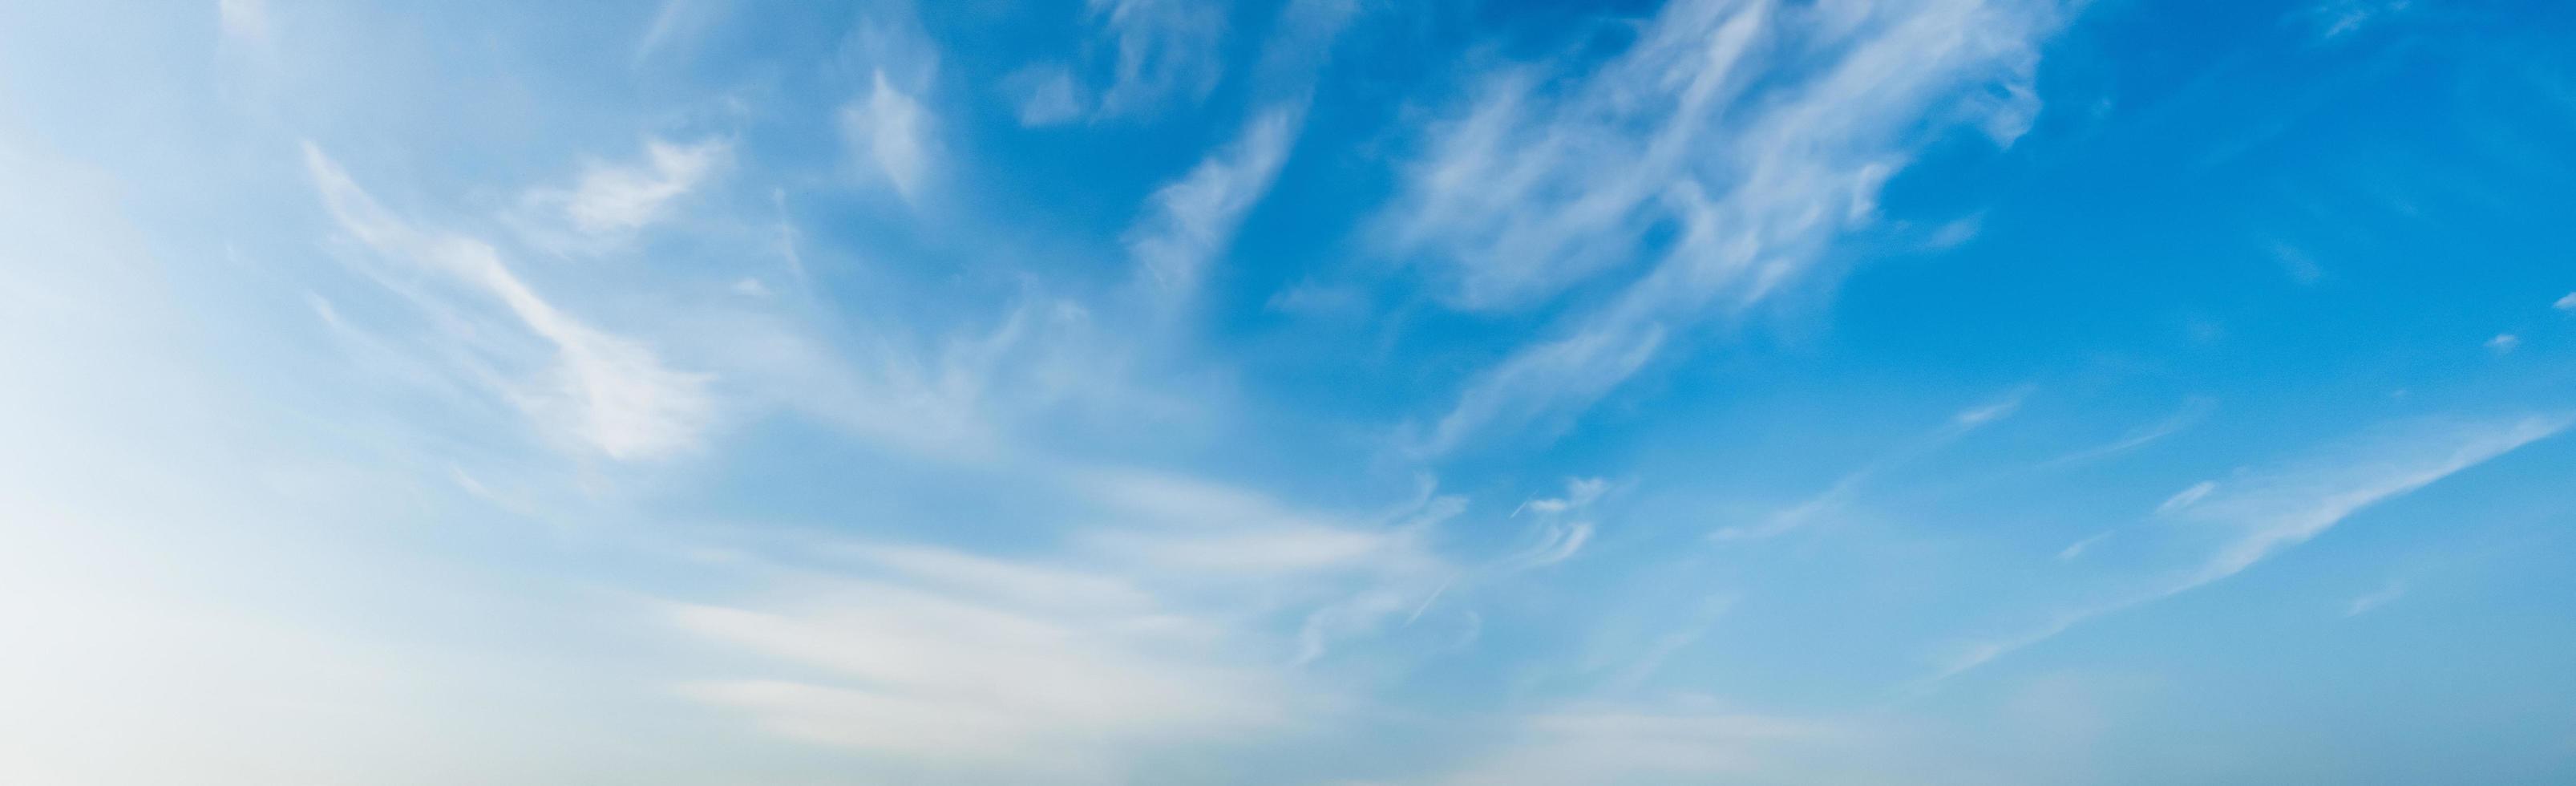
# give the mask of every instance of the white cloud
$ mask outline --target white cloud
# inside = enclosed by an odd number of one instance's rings
[[[1062,606],[1081,609],[1132,612],[1150,609],[1151,598],[1127,580],[1036,562],[1004,560],[934,547],[873,543],[829,544],[822,549],[830,554],[855,558],[905,578],[939,587],[947,591],[987,597],[1029,607]]]
[[[1554,336],[1528,346],[1470,383],[1428,444],[1445,449],[1475,431],[1579,412],[1642,369],[1672,327],[1694,321],[1724,293],[1746,304],[1807,267],[1840,229],[1868,219],[1877,189],[1924,139],[1923,126],[1959,123],[2018,127],[2035,104],[2028,87],[2041,38],[2055,26],[2058,4],[2039,0],[1958,0],[1880,5],[1683,2],[1669,4],[1623,54],[1567,83],[1537,69],[1508,69],[1489,78],[1468,107],[1432,129],[1425,152],[1382,221],[1388,248],[1421,260],[1445,280],[1450,303],[1468,309],[1521,308],[1624,266],[1658,226],[1679,232],[1620,294],[1559,324]]]
[[[1573,522],[1565,525],[1550,525],[1544,529],[1540,542],[1527,551],[1506,562],[1509,567],[1522,569],[1543,567],[1560,563],[1570,559],[1586,545],[1594,534],[1594,525],[1589,522]]]
[[[1333,42],[1360,11],[1358,0],[1290,0],[1278,13],[1255,70],[1252,87],[1256,94],[1276,94],[1304,91],[1312,82],[1315,74],[1329,57]]]
[[[645,143],[645,160],[637,165],[621,166],[590,164],[569,191],[541,191],[531,196],[537,202],[559,205],[570,225],[582,233],[597,236],[632,233],[667,217],[673,203],[702,185],[730,156],[730,143],[712,139],[684,145],[650,138]]]
[[[1096,529],[1077,538],[1076,545],[1099,561],[1159,577],[1162,585],[1203,597],[1235,597],[1256,607],[1295,606],[1309,607],[1297,636],[1296,665],[1317,661],[1337,644],[1365,637],[1409,613],[1417,615],[1445,590],[1456,570],[1429,549],[1429,532],[1466,509],[1464,499],[1429,493],[1379,515],[1356,520],[1314,512],[1289,510],[1262,496],[1230,487],[1152,473],[1084,473],[1083,488],[1114,511],[1132,517],[1130,526]]]
[[[1529,500],[1515,509],[1512,515],[1517,517],[1524,513],[1534,514],[1542,520],[1536,541],[1526,548],[1499,561],[1495,567],[1505,571],[1528,570],[1557,564],[1573,558],[1594,536],[1596,527],[1592,521],[1566,519],[1572,515],[1581,513],[1603,497],[1610,488],[1609,481],[1601,478],[1568,478],[1564,496]]]
[[[2508,353],[2517,348],[2521,340],[2518,336],[2511,334],[2498,334],[2485,343],[2486,348],[2498,354]]]
[[[1567,418],[1609,392],[1652,360],[1665,339],[1664,327],[1652,324],[1623,324],[1579,332],[1556,340],[1523,348],[1499,365],[1482,373],[1462,393],[1456,405],[1412,449],[1426,455],[1445,454],[1496,422],[1521,423],[1550,417]],[[1560,421],[1549,424],[1560,429],[1568,424]]]
[[[2572,292],[2553,303],[2553,307],[2561,311],[2576,312],[2576,292]]]
[[[1227,27],[1222,4],[1173,0],[1088,0],[1089,13],[1098,18],[1102,31],[1112,39],[1117,54],[1113,81],[1100,95],[1097,116],[1108,118],[1149,114],[1176,100],[1203,101],[1222,76],[1221,44]]]
[[[1047,554],[1004,558],[922,545],[797,541],[793,554],[849,566],[829,573],[754,563],[756,592],[737,601],[665,604],[663,613],[684,632],[761,657],[747,677],[691,680],[680,687],[690,697],[747,712],[764,728],[801,741],[873,752],[947,772],[998,773],[1000,778],[1110,780],[1141,745],[1218,743],[1315,721],[1341,704],[1340,686],[1294,670],[1418,604],[1444,567],[1421,546],[1419,533],[1455,512],[1460,504],[1440,497],[1398,508],[1385,520],[1361,521],[1287,508],[1256,492],[1194,478],[1130,470],[1043,467],[1030,489],[1073,494],[1066,507],[1099,509]],[[1293,632],[1262,625],[1265,619],[1293,625]]]
[[[1009,74],[999,84],[1023,127],[1042,127],[1082,120],[1096,121],[1150,117],[1174,105],[1203,103],[1225,75],[1224,39],[1228,31],[1227,4],[1190,0],[1087,0],[1087,13],[1111,55],[1105,88],[1083,78],[1076,67],[1054,62],[1032,63]],[[1351,0],[1294,0],[1280,7],[1260,56],[1246,81],[1255,100],[1274,101],[1306,91],[1329,52],[1331,42],[1358,9]]]
[[[1208,266],[1225,251],[1246,214],[1267,191],[1287,157],[1302,118],[1302,106],[1293,104],[1268,107],[1248,123],[1240,136],[1205,159],[1181,179],[1162,186],[1150,198],[1144,214],[1125,236],[1127,247],[1139,268],[1139,278],[1160,297],[1177,301],[1193,295]]]
[[[1087,91],[1076,79],[1070,70],[1061,65],[1046,64],[1026,67],[1014,72],[1003,80],[1002,90],[1014,103],[1017,120],[1025,127],[1040,127],[1060,124],[1079,119],[1085,114],[1088,101]]]
[[[1597,500],[1608,490],[1609,484],[1605,478],[1569,478],[1565,495],[1561,497],[1534,499],[1524,503],[1521,508],[1514,511],[1515,515],[1523,511],[1545,514],[1560,514],[1585,507]]]
[[[1115,531],[1099,533],[1087,539],[1091,548],[1119,559],[1168,570],[1253,576],[1305,573],[1360,567],[1405,548],[1396,535],[1321,526],[1206,533]]]
[[[2565,430],[2576,418],[2548,415],[2485,423],[2422,423],[2384,433],[2376,438],[2338,446],[2311,459],[2237,481],[2222,495],[2209,482],[2186,489],[2184,505],[2160,509],[2160,513],[2178,512],[2214,526],[2220,538],[2197,563],[2181,567],[2171,579],[2097,605],[2055,614],[2047,623],[2013,637],[1974,643],[1962,648],[1933,679],[1939,680],[1973,669],[2013,651],[2053,637],[2090,619],[2178,595],[2241,573],[2271,555],[2313,539],[2361,510],[2409,493]]]
[[[2400,598],[2408,591],[2403,581],[2392,581],[2384,587],[2354,598],[2347,603],[2344,613],[2345,617],[2355,617],[2368,613]]]
[[[997,315],[963,318],[955,328],[927,333],[900,318],[902,303],[887,300],[862,306],[851,319],[857,329],[841,331],[796,320],[794,298],[726,298],[724,307],[690,315],[688,329],[669,333],[665,342],[725,374],[728,393],[748,404],[799,412],[878,445],[940,462],[991,465],[1033,460],[1041,436],[1104,422],[1147,423],[1174,429],[1195,427],[1222,402],[1185,382],[1148,383],[1138,377],[1134,345],[1080,302],[1031,288]]]
[[[2365,507],[2415,490],[2565,429],[2571,419],[2555,415],[2525,418],[2503,423],[2473,424],[2404,435],[2380,444],[2364,445],[2321,463],[2291,468],[2220,499],[2207,500],[2194,509],[2197,517],[2236,524],[2241,536],[2218,552],[2180,591],[2235,574],[2280,549],[2306,542]]]
[[[2027,390],[2016,392],[2001,400],[1963,410],[1953,416],[1953,422],[1961,427],[1977,427],[2006,418],[2019,410]]]
[[[2305,13],[2319,40],[2331,40],[2353,33],[2379,21],[2406,11],[2412,4],[2411,0],[2327,0],[2307,9]]]
[[[1901,445],[1838,479],[1822,493],[1774,513],[1756,524],[1723,527],[1710,532],[1709,539],[1719,541],[1770,539],[1811,526],[1850,507],[1870,482],[1880,474],[1928,455],[2016,413],[2032,389],[2027,386],[2015,389],[1996,400],[1960,411],[1942,426]]]
[[[2156,511],[2157,515],[2169,515],[2195,504],[2216,490],[2218,485],[2215,481],[2202,481],[2173,494],[2157,506]]]
[[[1460,511],[1462,500],[1433,496],[1412,502],[1372,523],[1356,523],[1342,516],[1288,508],[1266,497],[1236,487],[1150,472],[1083,470],[1067,477],[1088,497],[1104,507],[1115,526],[1096,528],[1076,539],[1091,554],[1117,563],[1150,568],[1165,575],[1208,575],[1250,578],[1296,574],[1339,573],[1365,576],[1415,578],[1441,571],[1441,562],[1421,542],[1426,530]]]
[[[2067,453],[2039,464],[2044,469],[2084,463],[2123,453],[2157,442],[2180,432],[2204,420],[2215,407],[2215,402],[2211,399],[2195,397],[2184,402],[2180,410],[2166,418],[2133,430],[2109,442]]]
[[[663,0],[636,43],[632,59],[640,63],[667,49],[685,45],[686,41],[719,21],[730,9],[730,0]]]
[[[2112,536],[2115,532],[2105,531],[2087,537],[2070,544],[2056,554],[2056,558],[2060,561],[2071,561],[2080,557],[2094,545]]]
[[[892,84],[884,70],[875,71],[868,96],[843,107],[839,116],[842,127],[852,144],[867,157],[872,166],[903,199],[916,201],[932,166],[936,148],[931,137],[929,114],[915,97]]]
[[[1168,634],[1174,621],[1111,609],[1038,609],[897,585],[837,579],[797,582],[785,598],[732,605],[673,604],[666,611],[683,631],[797,668],[810,676],[699,680],[680,686],[687,696],[750,713],[763,726],[788,737],[951,768],[1018,771],[1025,775],[1065,768],[1088,771],[1127,746],[1166,741],[1204,741],[1271,726],[1283,720],[1295,699],[1274,676],[1238,663],[1195,636]]]
[[[409,263],[496,302],[514,317],[518,328],[551,346],[552,362],[537,381],[495,383],[502,395],[546,428],[571,437],[617,460],[663,457],[693,447],[710,420],[712,405],[705,389],[709,376],[670,370],[643,343],[599,330],[563,312],[514,274],[491,246],[473,239],[418,231],[392,216],[317,147],[305,145],[305,163],[317,191],[341,228],[376,252]],[[490,354],[509,354],[508,346],[493,344],[492,331],[508,331],[508,325],[450,321],[451,338]],[[453,307],[424,290],[404,291],[424,307],[454,312]],[[458,311],[449,318],[472,320]]]

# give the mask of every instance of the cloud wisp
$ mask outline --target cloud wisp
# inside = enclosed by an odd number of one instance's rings
[[[310,179],[340,228],[378,254],[470,290],[507,310],[515,326],[474,317],[478,309],[427,288],[399,287],[417,306],[449,318],[444,338],[487,362],[508,362],[525,353],[510,341],[492,338],[514,329],[545,343],[551,359],[535,378],[501,379],[478,368],[465,368],[466,376],[487,378],[495,392],[549,431],[564,435],[616,460],[661,458],[694,448],[713,415],[706,374],[672,370],[644,343],[596,328],[563,311],[516,275],[491,245],[470,238],[420,231],[393,216],[316,146],[304,146],[304,160]]]
[[[916,201],[926,187],[935,154],[935,143],[931,137],[930,116],[917,98],[892,82],[883,70],[873,73],[867,95],[844,106],[839,115],[841,126],[854,148],[862,153],[872,170],[906,202]]]
[[[1159,300],[1169,303],[1193,297],[1209,265],[1226,250],[1245,216],[1266,193],[1286,159],[1302,119],[1303,106],[1285,105],[1267,108],[1247,124],[1241,135],[1226,147],[1210,155],[1185,176],[1154,191],[1143,214],[1127,234],[1126,243],[1142,284]]]
[[[1484,431],[1574,416],[1642,370],[1675,332],[1701,321],[1712,304],[1748,304],[1811,266],[1840,231],[1870,219],[1879,187],[1927,140],[1922,128],[1975,127],[2007,144],[2027,128],[2038,107],[2030,85],[2039,42],[2058,23],[2055,3],[2012,0],[1949,0],[1877,6],[1682,1],[1663,8],[1624,52],[1563,82],[1545,69],[1517,66],[1487,77],[1468,105],[1431,128],[1423,152],[1382,221],[1387,249],[1420,261],[1457,308],[1512,311],[1548,301],[1570,286],[1635,269],[1618,293],[1561,321],[1550,333],[1468,381],[1457,401],[1414,446],[1421,453],[1442,454]],[[1643,253],[1643,269],[1615,263]]]
[[[1958,412],[1948,422],[1843,476],[1822,493],[1774,513],[1757,524],[1724,526],[1708,533],[1711,541],[1742,541],[1770,539],[1809,527],[1847,509],[1877,476],[1947,447],[1973,433],[2005,419],[2017,412],[2031,389],[2022,387],[1996,400]]]
[[[539,217],[521,222],[531,227],[541,245],[564,249],[598,250],[629,238],[649,226],[670,218],[678,202],[705,184],[731,157],[731,143],[717,138],[685,143],[649,138],[644,141],[644,160],[631,164],[587,163],[571,187],[545,187],[532,190],[522,200]]]
[[[662,613],[679,631],[757,657],[740,667],[747,676],[687,680],[677,687],[684,695],[749,714],[761,727],[797,740],[879,754],[935,771],[1115,781],[1123,755],[1156,744],[1224,745],[1322,718],[1351,704],[1350,686],[1305,669],[1335,644],[1365,635],[1431,590],[1428,578],[1449,571],[1422,543],[1423,530],[1454,514],[1457,502],[1437,497],[1400,507],[1389,517],[1350,517],[1290,508],[1252,491],[1184,476],[1143,471],[1067,467],[1060,478],[1070,506],[1088,511],[1055,549],[1022,557],[997,557],[927,545],[833,540],[797,543],[795,559],[752,562],[757,592],[726,602],[663,602]]]
[[[2186,518],[2217,539],[2201,548],[2201,560],[2174,570],[2170,577],[2100,604],[2056,613],[2048,622],[2016,636],[1965,646],[1936,673],[1934,682],[1973,670],[2013,651],[2050,639],[2088,620],[2188,592],[2241,573],[2270,556],[2313,539],[2367,508],[2403,496],[2563,431],[2576,419],[2563,415],[2542,415],[2491,422],[2415,424],[2257,475],[2232,480],[2224,489],[2211,482],[2195,485],[2157,509],[2160,515]]]

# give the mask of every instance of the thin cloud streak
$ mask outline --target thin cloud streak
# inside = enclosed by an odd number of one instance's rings
[[[1266,193],[1287,158],[1305,109],[1301,102],[1266,108],[1247,124],[1240,136],[1226,147],[1208,156],[1185,176],[1157,190],[1149,199],[1146,211],[1126,236],[1127,251],[1137,264],[1139,279],[1158,300],[1171,304],[1194,296],[1208,268],[1230,245],[1234,234],[1248,213]]]
[[[1713,541],[1761,540],[1780,536],[1820,523],[1824,518],[1847,509],[1877,476],[1936,452],[1977,431],[2007,418],[2016,412],[2032,390],[2024,386],[1995,401],[1966,409],[1954,415],[1949,422],[1841,477],[1824,492],[1774,514],[1758,524],[1722,527],[1707,535]]]
[[[1927,682],[1927,686],[1975,669],[2014,651],[2045,641],[2091,619],[2172,597],[2236,575],[2272,555],[2311,540],[2360,511],[2404,495],[2564,431],[2576,419],[2566,415],[2544,415],[2493,423],[2429,426],[2232,484],[2227,494],[2213,494],[2213,484],[2194,485],[2190,505],[2176,509],[2205,523],[2232,530],[2197,566],[2182,569],[2174,579],[2104,604],[2057,614],[2048,623],[2014,637],[1968,645]]]

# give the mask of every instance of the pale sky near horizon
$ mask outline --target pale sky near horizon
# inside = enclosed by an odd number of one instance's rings
[[[135,784],[2558,784],[2576,771],[2576,144],[2576,6],[2532,0],[1258,0],[460,2],[0,0],[0,784]]]

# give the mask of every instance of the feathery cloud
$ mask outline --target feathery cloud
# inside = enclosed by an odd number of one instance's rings
[[[755,562],[757,592],[737,601],[662,603],[665,617],[686,633],[757,656],[752,677],[688,680],[679,689],[692,698],[745,712],[764,728],[802,741],[881,754],[946,770],[1092,779],[1143,744],[1219,742],[1314,719],[1332,708],[1334,686],[1280,667],[1314,661],[1336,644],[1365,634],[1419,601],[1443,566],[1419,544],[1422,530],[1455,513],[1457,503],[1437,498],[1399,508],[1391,521],[1371,522],[1288,508],[1254,491],[1189,477],[1134,470],[1072,467],[1034,488],[1075,494],[1068,506],[1097,509],[1052,553],[1006,558],[923,545],[835,542],[801,544],[795,552],[850,565],[826,570]],[[1284,614],[1296,631],[1271,634],[1252,622]]]
[[[1270,106],[1250,121],[1236,139],[1198,164],[1187,175],[1158,189],[1149,199],[1145,213],[1124,237],[1128,250],[1138,266],[1138,276],[1159,297],[1171,302],[1193,296],[1209,264],[1226,249],[1245,216],[1266,192],[1287,158],[1303,114],[1302,104]]]
[[[570,231],[565,239],[550,238],[555,229],[540,230],[540,243],[558,247],[618,241],[669,217],[675,204],[707,182],[731,156],[731,144],[718,138],[683,144],[649,138],[644,141],[644,161],[627,165],[590,162],[570,188],[546,187],[532,190],[522,201],[561,220]]]
[[[520,329],[550,345],[553,362],[539,380],[499,383],[498,392],[548,429],[566,434],[614,459],[641,459],[665,456],[693,448],[711,417],[712,403],[705,389],[709,376],[671,370],[644,344],[593,327],[560,310],[512,272],[492,246],[469,238],[423,232],[392,216],[316,146],[304,146],[304,162],[314,187],[342,229],[375,251],[472,290],[506,308]],[[485,333],[509,328],[501,323],[458,326],[454,338],[486,353],[507,352],[506,348],[490,345]],[[436,308],[429,293],[410,292],[416,301]]]
[[[1818,523],[1827,516],[1845,511],[1876,476],[1942,449],[1975,432],[2008,418],[2017,411],[2032,389],[2025,387],[2013,390],[1997,400],[1965,409],[1953,415],[1947,424],[1898,447],[1843,476],[1823,492],[1773,514],[1756,524],[1721,527],[1707,536],[1714,541],[1758,540],[1780,536]]]
[[[1212,92],[1224,70],[1219,48],[1227,28],[1222,5],[1181,0],[1088,0],[1088,12],[1099,20],[1103,33],[1112,40],[1116,54],[1113,80],[1101,93],[1096,113],[1105,119],[1149,114],[1174,101],[1198,102]]]
[[[1578,414],[1646,366],[1671,330],[1697,321],[1723,294],[1748,304],[1808,266],[1841,230],[1869,219],[1878,189],[1926,139],[1923,126],[1981,125],[2007,143],[2036,107],[2029,86],[2040,41],[2057,23],[2056,3],[2024,0],[1950,0],[1877,6],[1682,1],[1666,6],[1626,51],[1566,84],[1537,68],[1511,68],[1489,78],[1466,108],[1431,129],[1425,152],[1382,219],[1388,249],[1418,259],[1445,283],[1448,302],[1469,310],[1515,309],[1544,301],[1565,288],[1629,267],[1616,263],[1644,250],[1652,261],[1609,300],[1562,320],[1552,332],[1471,381],[1422,447],[1441,453],[1480,431]],[[1645,238],[1659,227],[1674,227],[1675,237],[1649,246]]]

